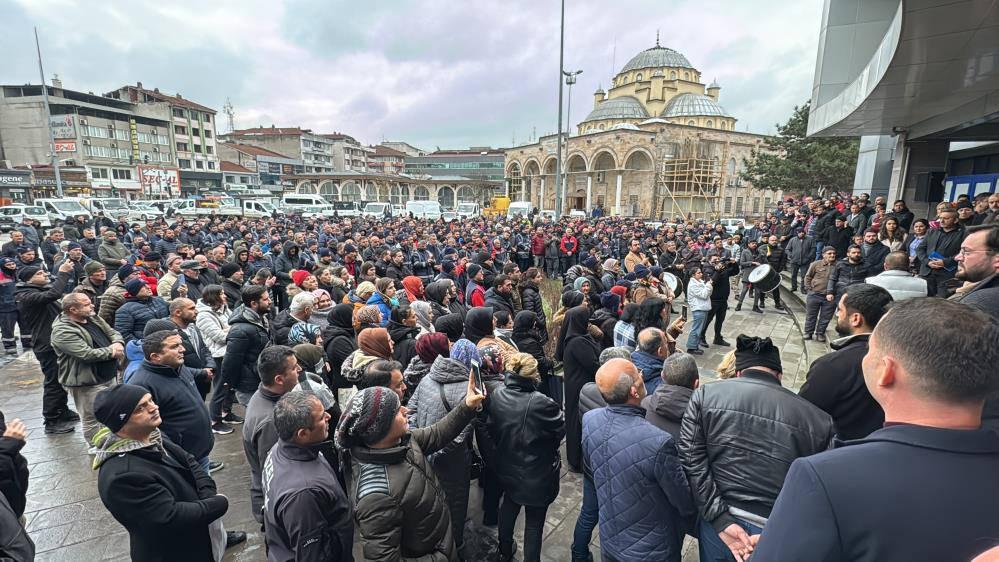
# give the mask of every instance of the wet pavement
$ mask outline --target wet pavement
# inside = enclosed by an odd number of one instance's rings
[[[72,434],[49,436],[44,434],[41,415],[41,373],[31,352],[14,359],[0,357],[0,408],[8,420],[20,417],[27,425],[29,432],[23,453],[29,462],[30,476],[26,520],[28,533],[36,543],[37,560],[91,561],[92,560],[128,560],[128,537],[124,530],[107,512],[98,496],[94,471],[79,426]],[[802,340],[797,325],[804,320],[801,303],[788,298],[793,315],[779,314],[769,306],[763,316],[746,310],[734,313],[734,298],[722,333],[732,344],[739,333],[771,336],[781,349],[785,372],[784,385],[796,389],[803,381],[809,363],[827,350],[825,345]],[[225,468],[213,475],[221,492],[230,499],[230,508],[223,520],[227,529],[247,531],[249,537],[246,543],[227,552],[225,561],[261,561],[266,559],[259,527],[251,517],[248,494],[250,477],[241,446],[239,426],[235,426],[236,432],[216,438],[216,446],[211,458],[225,462]],[[568,561],[573,529],[581,502],[581,476],[563,470],[560,495],[548,509],[542,559],[548,561]],[[488,560],[497,558],[496,528],[481,526],[480,491],[473,482],[466,533],[469,560]],[[714,368],[730,348],[713,346],[697,359],[706,382],[714,378]],[[684,562],[697,561],[695,541],[687,539]],[[595,531],[591,551],[599,561],[599,540]],[[517,536],[522,537],[523,516],[518,523]],[[359,546],[355,550],[355,559],[363,560]]]

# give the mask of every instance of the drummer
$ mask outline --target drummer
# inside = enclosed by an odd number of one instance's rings
[[[764,263],[768,265],[778,274],[783,271],[786,266],[787,256],[784,248],[779,243],[777,235],[770,235],[767,240],[767,243],[760,247],[760,257],[764,259]],[[768,294],[773,298],[776,310],[783,312],[786,310],[780,298],[779,289],[767,293],[760,291],[756,291],[756,298],[754,311],[757,307],[761,309],[765,308],[765,301]]]

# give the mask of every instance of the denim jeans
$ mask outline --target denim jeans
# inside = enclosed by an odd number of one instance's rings
[[[203,458],[198,460],[199,465],[206,474],[209,474],[209,470],[210,458],[207,456]]]
[[[575,525],[571,550],[572,562],[579,562],[588,560],[589,550],[589,544],[592,538],[592,534],[598,523],[599,515],[597,496],[594,482],[591,477],[584,475],[583,484],[583,495],[581,509]]]
[[[702,520],[700,523],[699,543],[699,556],[700,562],[734,562],[734,557],[729,549],[719,536],[717,531],[708,523]],[[741,520],[736,521],[750,536],[762,533],[762,528]]]
[[[704,327],[709,311],[703,310],[699,311],[692,311],[693,322],[686,342],[686,346],[687,350],[694,350],[698,349],[700,341],[700,336]]]

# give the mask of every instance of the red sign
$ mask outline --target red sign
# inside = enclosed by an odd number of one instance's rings
[[[76,140],[56,140],[54,143],[56,153],[57,152],[76,152],[77,148]]]

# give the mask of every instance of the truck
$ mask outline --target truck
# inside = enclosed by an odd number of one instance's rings
[[[122,217],[128,218],[130,210],[124,199],[118,198],[80,198],[80,203],[95,216],[100,213],[114,221]]]
[[[510,198],[506,196],[496,196],[492,198],[489,207],[483,209],[483,215],[488,218],[497,218],[506,215],[508,209],[510,205]]]
[[[459,219],[475,218],[481,216],[482,212],[478,203],[470,202],[458,202],[456,209],[456,214]]]

